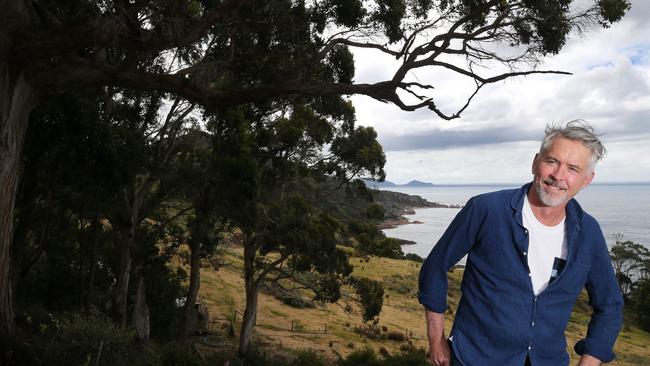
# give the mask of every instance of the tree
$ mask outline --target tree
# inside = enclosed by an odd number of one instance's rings
[[[611,250],[611,257],[613,266],[623,294],[628,299],[634,290],[635,283],[639,280],[648,278],[648,263],[650,263],[650,250],[644,246],[630,241],[621,241],[619,236]]]
[[[536,1],[489,0],[403,1],[332,0],[311,2],[283,0],[266,1],[263,6],[251,0],[87,1],[65,1],[2,0],[0,20],[0,190],[0,321],[2,332],[11,334],[14,328],[11,283],[11,262],[14,208],[24,138],[29,116],[34,107],[50,95],[73,89],[95,92],[108,85],[124,88],[171,93],[211,109],[277,100],[292,95],[322,96],[363,94],[406,110],[426,108],[444,119],[456,119],[483,86],[515,76],[557,71],[541,71],[533,68],[543,54],[560,52],[571,30],[600,22],[604,27],[619,20],[630,6],[627,0],[594,0],[588,9],[573,14],[570,0]],[[446,69],[475,81],[476,87],[464,105],[452,112],[443,112],[425,92],[433,86],[407,80],[407,73],[425,67]],[[390,79],[370,84],[353,83],[354,60],[349,48],[367,48],[392,56],[401,61]],[[474,66],[492,62],[506,66],[492,75],[481,75]],[[517,53],[502,53],[494,44],[512,45]],[[160,60],[155,69],[141,67],[145,60]],[[450,62],[448,57],[460,57],[461,62]],[[534,69],[517,69],[522,63]]]
[[[215,179],[210,184],[214,202],[220,202],[220,216],[241,230],[244,253],[244,275],[246,302],[240,336],[239,352],[243,354],[248,352],[255,322],[259,289],[265,281],[272,278],[279,286],[282,280],[291,278],[313,291],[321,302],[338,300],[341,279],[349,274],[351,270],[344,252],[336,247],[340,224],[326,210],[319,208],[311,194],[311,183],[333,181],[343,185],[358,173],[382,177],[385,158],[372,128],[355,127],[354,113],[349,103],[338,97],[324,98],[297,98],[289,100],[278,110],[267,111],[262,107],[242,107],[214,113],[208,125],[213,137],[213,149],[216,153],[212,167]],[[311,272],[327,280],[303,281],[296,275],[300,272]]]
[[[380,314],[383,305],[384,289],[382,283],[365,277],[353,277],[350,282],[352,287],[354,287],[359,297],[359,301],[363,310],[363,321],[366,322],[371,320]]]
[[[643,279],[638,282],[638,285],[633,293],[632,299],[633,297],[634,308],[639,325],[642,329],[646,331],[650,331],[650,279]]]

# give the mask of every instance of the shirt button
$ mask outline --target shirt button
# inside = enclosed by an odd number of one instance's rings
[[[538,300],[538,298],[536,297],[534,297],[534,301],[537,302]]]
[[[532,346],[528,346],[528,347],[529,352],[532,348]]]
[[[526,256],[527,254],[526,250],[525,252],[524,250],[523,255]]]
[[[525,233],[528,234],[528,230],[524,230]]]
[[[532,273],[527,274],[530,276],[528,277],[532,277]]]
[[[535,321],[531,322],[531,326],[535,327],[533,326],[535,326],[535,322],[533,322]]]

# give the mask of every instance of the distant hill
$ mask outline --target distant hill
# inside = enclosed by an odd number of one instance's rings
[[[433,187],[435,184],[420,181],[418,180],[412,180],[405,184],[396,184],[390,181],[379,182],[374,180],[367,179],[363,179],[363,180],[367,187],[377,189],[387,188],[402,187]]]
[[[435,184],[420,181],[416,180],[412,180],[406,184],[400,186],[407,187],[433,187],[434,185]]]

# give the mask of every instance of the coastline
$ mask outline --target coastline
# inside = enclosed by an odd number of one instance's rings
[[[374,192],[376,202],[380,204],[385,210],[385,219],[378,226],[380,230],[393,229],[399,226],[413,224],[423,224],[423,222],[417,220],[413,221],[409,220],[406,216],[415,214],[415,208],[461,208],[463,205],[453,204],[449,205],[436,202],[432,202],[425,199],[418,195],[411,195],[404,193],[384,190]],[[416,244],[416,242],[410,240],[395,238],[399,240],[402,245],[407,245]]]

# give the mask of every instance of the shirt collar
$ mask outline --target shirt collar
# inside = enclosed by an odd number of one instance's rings
[[[514,211],[517,223],[522,224],[522,213],[525,198],[528,191],[532,184],[532,182],[530,182],[517,189],[511,200],[511,206]],[[566,223],[567,227],[577,226],[579,228],[581,222],[584,216],[584,212],[576,200],[573,198],[567,203],[566,210]]]

